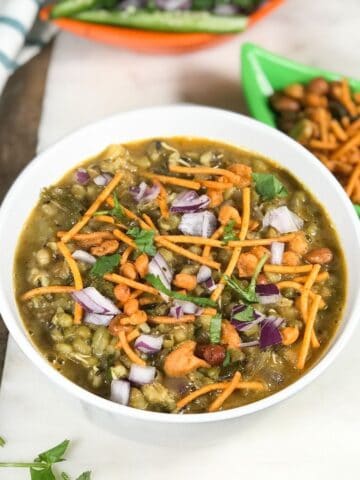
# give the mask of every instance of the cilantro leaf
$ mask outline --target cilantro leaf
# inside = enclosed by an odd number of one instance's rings
[[[170,297],[191,302],[197,305],[204,307],[217,307],[216,302],[208,298],[190,296],[176,292],[170,291],[172,290],[167,289],[161,281],[159,277],[152,274],[149,274],[145,277],[147,282],[159,291]]]
[[[116,254],[103,256],[98,258],[93,266],[90,271],[90,274],[95,276],[99,276],[101,277],[105,274],[113,271],[115,267],[119,265],[120,259],[120,254],[116,253],[114,253]]]
[[[223,241],[227,244],[230,241],[236,240],[238,239],[236,234],[234,230],[235,222],[234,220],[230,220],[224,227],[223,237]]]
[[[249,303],[258,303],[258,297],[255,290],[256,286],[256,282],[259,275],[265,263],[269,257],[269,254],[264,254],[262,258],[259,261],[249,284],[245,289],[236,277],[232,276],[233,277],[223,276],[228,286],[234,290],[239,295],[241,299]]]
[[[156,256],[156,249],[154,243],[155,230],[143,230],[136,226],[132,228],[127,231],[127,235],[133,238],[138,249],[142,252],[152,256]]]
[[[219,343],[221,338],[221,332],[222,320],[221,316],[218,314],[211,318],[210,325],[210,342],[213,343]]]
[[[254,318],[254,310],[252,306],[248,305],[244,310],[239,312],[234,315],[233,316],[234,319],[243,322],[249,322],[253,320]]]
[[[109,215],[114,217],[123,222],[128,220],[119,201],[117,194],[114,191],[112,199],[113,197],[114,207],[110,210],[106,210],[98,211],[94,213],[94,216],[103,215]]]
[[[46,465],[45,463],[44,467],[40,468],[31,467],[30,470],[31,480],[56,480],[56,478],[52,470],[52,466],[50,465]]]
[[[37,458],[32,462],[1,462],[0,467],[21,468],[26,468],[30,469],[31,480],[57,480],[52,469],[54,464],[64,460],[63,456],[65,453],[69,445],[69,440],[62,441],[63,442],[48,450],[39,454]],[[91,471],[85,471],[76,480],[91,480]],[[63,472],[61,474],[61,480],[70,480],[70,476]]]
[[[3,437],[0,437],[0,447],[5,447],[3,446],[7,443],[6,442]]]
[[[83,472],[76,480],[90,480],[91,478],[91,472],[89,471],[85,471],[87,472]]]
[[[284,186],[277,178],[277,177],[271,174],[261,173],[253,173],[252,177],[255,183],[255,187],[257,192],[262,198],[266,200],[270,200],[276,197],[285,197],[288,195],[288,191]]]
[[[66,451],[70,442],[69,440],[66,440],[61,443],[50,449],[44,452],[39,454],[35,461],[40,461],[45,462],[49,464],[60,462],[64,460],[62,457]]]

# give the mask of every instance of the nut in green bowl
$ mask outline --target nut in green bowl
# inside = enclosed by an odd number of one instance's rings
[[[253,117],[273,127],[278,127],[276,112],[270,102],[270,96],[274,99],[273,94],[288,88],[298,86],[307,85],[316,78],[320,77],[329,82],[335,82],[342,79],[343,75],[317,68],[303,65],[272,53],[256,45],[249,43],[243,45],[241,53],[242,77],[242,85],[247,104],[250,112]],[[295,125],[291,133],[291,135],[304,144],[308,131],[309,126],[305,118]],[[348,82],[352,92],[355,93],[360,93],[360,80],[348,78]],[[360,205],[355,205],[355,209],[360,217]],[[282,102],[283,98],[275,98],[275,101]],[[283,107],[277,104],[279,111]]]

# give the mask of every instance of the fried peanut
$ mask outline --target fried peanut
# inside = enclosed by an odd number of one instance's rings
[[[208,362],[195,356],[194,353],[196,346],[196,342],[189,340],[181,344],[166,357],[164,364],[164,370],[166,374],[171,377],[182,377],[195,370],[202,367],[205,368],[209,368],[210,366]]]
[[[99,246],[95,246],[91,247],[90,251],[92,255],[98,256],[102,256],[114,253],[118,250],[119,246],[119,242],[118,241],[114,239],[115,240],[106,240],[102,242]]]
[[[147,255],[143,253],[135,260],[134,264],[137,272],[141,278],[145,277],[145,276],[148,272],[149,259]]]
[[[289,250],[296,253],[300,255],[304,255],[308,250],[309,247],[304,232],[300,231],[295,233],[293,239],[288,242],[288,246]]]
[[[220,208],[219,215],[219,220],[222,225],[226,225],[229,221],[234,220],[236,224],[240,224],[241,222],[241,218],[239,213],[237,209],[229,205],[225,205]]]
[[[323,247],[325,248],[317,248],[312,250],[307,253],[305,257],[308,262],[315,264],[326,264],[331,262],[333,258],[333,255],[332,251],[328,248]]]
[[[180,273],[175,276],[175,277],[173,281],[173,284],[179,288],[185,289],[189,291],[193,290],[197,285],[197,280],[195,275],[193,275],[185,273]]]
[[[221,343],[226,345],[231,349],[236,349],[240,348],[241,344],[240,336],[234,326],[229,322],[225,320],[225,321],[222,322],[222,328]]]
[[[248,277],[252,276],[258,263],[258,259],[254,254],[250,253],[242,253],[244,254],[240,254],[239,259],[237,263],[240,278],[241,277]]]

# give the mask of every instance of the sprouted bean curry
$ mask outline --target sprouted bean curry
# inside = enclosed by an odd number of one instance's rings
[[[21,236],[15,262],[15,288],[22,317],[33,342],[56,369],[75,383],[98,395],[137,409],[174,413],[212,412],[244,405],[270,395],[297,380],[322,354],[329,344],[340,321],[344,304],[346,277],[343,257],[336,233],[322,207],[289,172],[259,155],[213,141],[189,138],[171,138],[111,146],[66,175],[59,183],[44,190]]]

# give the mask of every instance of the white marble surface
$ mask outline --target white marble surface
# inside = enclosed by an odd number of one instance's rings
[[[147,423],[142,429],[125,423],[122,431],[114,432],[100,427],[87,417],[82,407],[58,390],[31,365],[11,340],[9,346],[0,397],[0,433],[9,441],[5,449],[0,451],[0,460],[30,458],[40,451],[66,438],[74,441],[65,470],[74,475],[89,467],[94,471],[94,480],[137,479],[144,478],[158,480],[202,477],[207,479],[232,478],[314,480],[322,478],[334,480],[342,476],[349,480],[358,479],[360,466],[358,434],[360,427],[360,389],[358,378],[360,329],[337,361],[321,378],[295,397],[271,409],[237,421],[200,428],[160,430]],[[63,33],[57,40],[50,70],[39,138],[40,150],[78,127],[108,114],[141,106],[178,102],[192,102],[245,111],[239,86],[239,48],[242,42],[251,41],[300,61],[360,77],[358,57],[360,6],[359,0],[316,0],[289,0],[278,11],[250,31],[219,47],[183,56],[146,56],[91,43]],[[29,478],[25,472],[0,471],[0,480]]]

